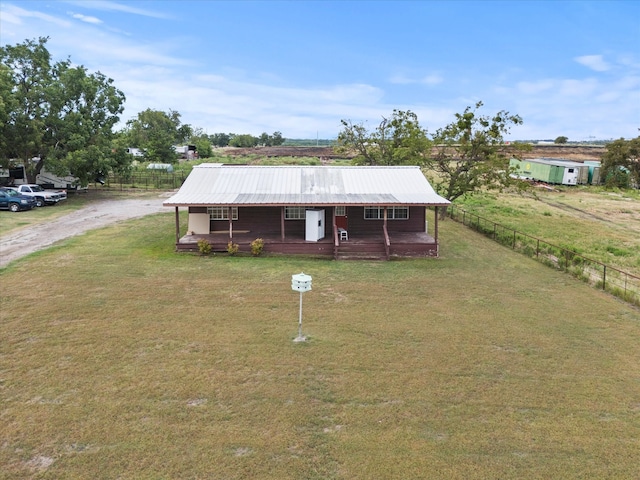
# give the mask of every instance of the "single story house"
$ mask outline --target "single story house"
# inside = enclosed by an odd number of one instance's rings
[[[388,259],[392,256],[438,256],[438,207],[448,207],[450,202],[437,194],[417,166],[254,166],[205,163],[195,166],[178,192],[164,202],[164,206],[175,208],[176,245],[177,251],[198,251],[197,241],[204,238],[212,245],[213,251],[226,251],[228,242],[236,243],[242,251],[250,251],[250,243],[257,238],[264,239],[264,252],[322,255],[337,259],[359,257]],[[180,233],[179,208],[188,208],[188,225],[186,234]],[[427,207],[434,207],[436,211],[433,231],[429,232],[426,214]]]

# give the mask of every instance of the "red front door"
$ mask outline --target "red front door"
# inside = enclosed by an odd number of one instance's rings
[[[348,220],[346,207],[337,206],[335,212],[335,216],[336,226],[343,229],[348,230]]]

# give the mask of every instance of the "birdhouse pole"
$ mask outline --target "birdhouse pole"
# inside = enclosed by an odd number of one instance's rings
[[[306,337],[302,333],[302,295],[303,293],[311,290],[312,277],[303,273],[301,273],[296,275],[292,275],[292,290],[298,291],[300,295],[299,308],[298,336],[294,340],[294,342],[302,342],[306,341]]]

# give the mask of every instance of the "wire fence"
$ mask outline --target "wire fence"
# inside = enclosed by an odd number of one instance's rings
[[[640,306],[640,277],[634,275],[598,261],[586,257],[574,251],[557,246],[540,239],[504,226],[458,207],[451,205],[448,210],[448,216],[454,220],[481,233],[499,243],[509,247],[518,252],[535,259],[546,265],[558,270],[564,271],[581,280],[595,287],[603,290],[633,305]]]
[[[125,175],[111,174],[105,178],[105,186],[112,188],[118,188],[122,190],[129,189],[175,189],[180,187],[183,183],[186,177],[182,172],[169,172],[157,170],[155,171],[133,172]]]

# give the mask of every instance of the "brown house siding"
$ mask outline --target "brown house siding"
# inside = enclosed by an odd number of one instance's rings
[[[238,207],[238,220],[233,221],[233,231],[244,231],[253,233],[257,236],[272,236],[281,234],[281,207]],[[425,230],[426,210],[423,206],[409,208],[409,219],[398,220],[388,219],[387,226],[389,232],[421,232]],[[348,230],[363,234],[378,233],[382,231],[383,220],[372,220],[364,219],[364,207],[347,207],[346,211],[348,220]],[[305,233],[305,220],[285,220],[285,236],[304,237]],[[332,237],[332,223],[333,207],[325,207],[325,237]],[[228,231],[229,227],[228,220],[210,220],[210,232],[219,232]],[[189,207],[189,213],[207,213],[207,207]]]
[[[420,232],[425,230],[426,210],[424,206],[419,207],[409,207],[409,218],[405,220],[387,220],[387,227],[389,232]],[[378,233],[382,230],[383,220],[376,220],[364,219],[364,207],[348,207],[347,211],[348,221],[348,230],[361,233]]]

